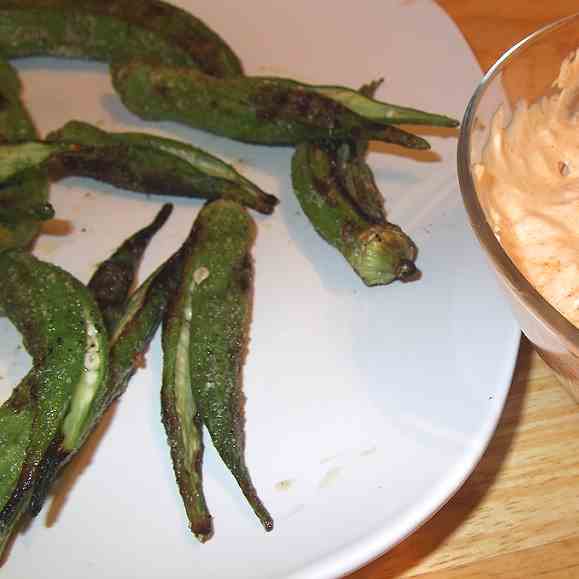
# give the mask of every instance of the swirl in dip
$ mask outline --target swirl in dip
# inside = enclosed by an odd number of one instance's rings
[[[505,127],[504,111],[499,109],[493,119],[488,142],[483,151],[481,162],[474,166],[473,171],[481,203],[500,243],[521,272],[547,301],[573,324],[579,328],[579,50],[563,61],[559,76],[553,84],[554,94],[545,96],[533,104],[518,103],[510,123]]]

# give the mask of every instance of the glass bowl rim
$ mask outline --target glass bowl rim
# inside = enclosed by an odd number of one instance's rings
[[[520,272],[500,244],[486,219],[485,214],[479,202],[471,172],[471,154],[469,137],[474,126],[478,105],[490,83],[502,70],[509,61],[537,40],[579,18],[579,11],[546,25],[526,36],[502,54],[480,80],[466,107],[460,130],[457,149],[457,172],[462,198],[473,229],[479,242],[506,283],[537,318],[566,343],[567,349],[579,354],[579,330],[541,295]]]

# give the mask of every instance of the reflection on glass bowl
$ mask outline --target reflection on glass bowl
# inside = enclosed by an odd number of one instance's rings
[[[529,104],[544,96],[554,94],[553,81],[558,77],[561,64],[568,56],[579,48],[579,13],[547,26],[529,36],[508,50],[493,66],[483,78],[469,102],[463,120],[458,147],[458,175],[463,199],[473,230],[493,267],[523,331],[549,366],[553,368],[561,382],[579,404],[579,328],[565,317],[541,295],[516,266],[502,246],[494,232],[494,224],[489,222],[489,210],[484,204],[479,185],[473,170],[480,163],[484,148],[488,141],[493,119],[500,108],[504,125],[508,126],[517,105],[524,101]]]

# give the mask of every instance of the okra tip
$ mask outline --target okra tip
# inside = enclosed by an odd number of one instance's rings
[[[413,261],[409,259],[402,259],[399,264],[398,273],[398,278],[402,281],[408,281],[413,278],[418,273],[418,269]]]
[[[422,123],[426,125],[436,126],[446,128],[455,128],[460,125],[460,121],[452,117],[444,115],[433,115],[431,114],[422,120]]]
[[[256,209],[261,213],[269,215],[273,213],[276,207],[279,203],[279,199],[275,196],[264,191],[260,199],[255,200],[257,204]]]
[[[460,125],[460,121],[447,115],[427,112],[422,110],[394,105],[386,105],[383,119],[375,119],[379,122],[397,124],[408,124],[424,126],[448,128],[455,128]]]
[[[268,532],[272,531],[274,527],[274,523],[272,518],[268,514],[268,517],[264,519],[261,520],[265,530]]]
[[[266,532],[272,531],[274,527],[274,522],[272,517],[266,508],[258,498],[257,501],[253,500],[250,500],[251,505],[258,519]]]
[[[211,516],[207,516],[200,520],[196,520],[194,524],[192,522],[190,525],[190,529],[199,542],[204,543],[208,541],[213,537],[214,531]]]
[[[430,143],[425,139],[410,132],[404,130],[394,125],[377,125],[372,127],[372,130],[367,132],[366,137],[370,140],[375,140],[390,144],[395,144],[407,148],[417,150],[430,150]]]
[[[273,530],[273,519],[266,507],[261,501],[255,489],[248,479],[244,480],[237,479],[241,487],[241,488],[251,507],[265,530],[269,532]]]
[[[155,217],[151,225],[156,230],[161,228],[166,222],[172,213],[174,208],[173,203],[164,203],[159,211]]]

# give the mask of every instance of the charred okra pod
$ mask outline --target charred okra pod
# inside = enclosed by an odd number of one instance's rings
[[[108,259],[101,263],[89,281],[88,286],[100,309],[109,334],[113,333],[119,320],[125,311],[128,298],[134,283],[138,267],[144,253],[152,238],[166,222],[172,212],[173,206],[165,203],[152,222],[125,240],[121,245]]]
[[[162,327],[163,373],[161,396],[162,421],[166,432],[176,479],[192,532],[202,542],[207,541],[213,534],[212,518],[207,507],[202,483],[203,437],[203,425],[200,409],[194,396],[191,383],[191,353],[190,349],[192,316],[191,315],[191,304],[197,284],[203,281],[195,268],[195,254],[198,229],[196,223],[181,250],[181,258],[178,289],[173,295],[165,314]]]
[[[24,344],[33,361],[32,369],[2,408],[0,424],[2,440],[11,440],[10,446],[1,450],[12,454],[10,470],[1,474],[10,478],[9,485],[3,489],[0,507],[0,544],[4,544],[21,514],[27,509],[35,515],[41,508],[52,481],[58,470],[78,449],[84,440],[86,429],[98,413],[97,401],[106,383],[108,368],[108,350],[106,332],[99,310],[85,286],[62,269],[37,259],[23,250],[9,249],[0,252],[0,269],[3,275],[0,287],[0,307],[22,334]]]
[[[199,214],[195,224],[195,245],[187,267],[190,273],[189,286],[180,288],[180,292],[191,291],[190,309],[185,313],[191,320],[191,330],[189,339],[190,375],[194,398],[214,445],[225,464],[233,475],[250,505],[266,530],[271,530],[273,526],[272,518],[259,498],[251,480],[244,458],[244,441],[242,407],[241,376],[246,351],[251,313],[253,286],[253,270],[250,251],[255,235],[255,225],[245,210],[234,202],[216,201],[206,205]]]
[[[363,134],[369,139],[396,143],[417,148],[428,148],[427,141],[391,125],[407,124],[454,127],[459,123],[448,117],[377,101],[345,87],[308,85],[287,79],[262,77],[215,78],[196,70],[171,67],[152,62],[133,61],[128,63],[113,63],[111,67],[113,86],[127,108],[142,119],[175,121],[219,135],[244,142],[272,145],[290,145],[312,140],[349,138]]]
[[[221,37],[200,20],[185,10],[159,0],[0,0],[0,55],[8,59],[35,56],[47,56],[92,59],[105,62],[151,57],[161,62],[197,67],[209,74],[219,76],[237,76],[243,74],[240,60]]]
[[[83,176],[103,181],[128,190],[153,194],[214,199],[219,198],[231,199],[265,214],[271,214],[278,201],[276,197],[263,191],[251,181],[245,178],[230,165],[202,150],[186,143],[145,133],[113,133],[104,131],[84,122],[72,121],[59,130],[48,135],[46,141],[25,142],[0,145],[0,185],[17,178],[31,168],[43,168],[53,181],[69,176]]]
[[[309,143],[300,145],[296,148],[292,161],[292,178],[294,190],[304,212],[320,236],[342,253],[345,258],[360,277],[369,286],[387,284],[397,279],[406,280],[416,272],[414,262],[416,255],[416,247],[409,237],[396,225],[386,222],[382,222],[378,213],[378,220],[369,218],[357,205],[353,196],[346,191],[343,182],[336,178],[337,161],[335,151],[332,146]]]
[[[41,222],[50,217],[50,207],[47,203],[49,191],[48,180],[42,170],[36,169],[27,172],[17,180],[5,186],[0,186],[0,249],[11,247],[26,247],[34,240],[40,229]],[[37,139],[38,135],[31,118],[21,100],[21,85],[17,73],[10,64],[0,59],[0,143]]]

